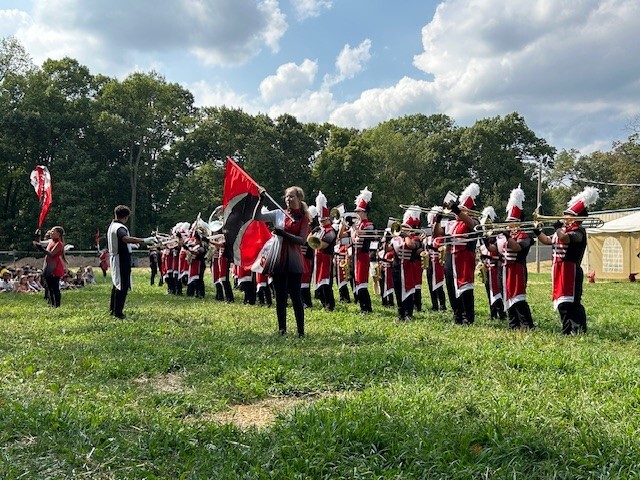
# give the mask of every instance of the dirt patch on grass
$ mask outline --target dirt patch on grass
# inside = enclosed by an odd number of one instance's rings
[[[184,379],[179,375],[171,373],[161,374],[150,378],[146,377],[141,377],[133,381],[140,386],[144,386],[160,392],[169,393],[182,393],[187,389],[184,385]]]
[[[322,394],[303,396],[305,397],[270,397],[248,405],[235,405],[224,411],[205,416],[205,420],[212,421],[221,424],[232,424],[244,430],[253,427],[262,428],[267,427],[273,424],[279,414],[289,411],[297,407],[310,405],[322,399],[334,397],[344,397],[346,393],[322,393]]]

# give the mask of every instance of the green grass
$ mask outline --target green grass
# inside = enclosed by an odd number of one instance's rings
[[[332,315],[317,308],[306,312],[307,338],[277,336],[274,309],[215,302],[209,289],[206,300],[167,296],[164,289],[146,285],[146,270],[135,270],[134,289],[127,299],[127,321],[116,320],[107,315],[110,287],[101,277],[98,285],[64,293],[61,309],[47,309],[40,295],[0,295],[0,478],[192,478],[249,479],[504,478],[640,478],[640,383],[638,303],[640,283],[585,283],[584,301],[589,318],[589,334],[574,338],[561,337],[557,314],[551,309],[549,274],[530,274],[529,300],[538,329],[531,332],[509,332],[503,322],[489,321],[484,289],[476,289],[477,323],[469,328],[451,325],[449,314],[419,312],[413,323],[395,324],[395,311],[384,309],[374,299],[374,315],[361,317],[355,305],[341,306]],[[245,428],[215,420],[215,415],[241,404],[249,405],[274,397],[299,400],[266,426]],[[290,331],[295,332],[295,322],[289,310]]]

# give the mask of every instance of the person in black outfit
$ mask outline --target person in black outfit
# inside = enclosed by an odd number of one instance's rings
[[[142,238],[130,236],[129,231],[125,224],[129,220],[130,210],[126,205],[117,205],[114,210],[115,218],[109,227],[107,234],[107,240],[110,256],[110,264],[112,272],[112,279],[113,285],[110,302],[110,311],[111,315],[121,319],[125,318],[123,311],[128,291],[131,287],[131,272],[132,268],[131,245],[145,243],[149,245],[155,243],[155,237]]]
[[[156,247],[150,247],[148,256],[149,260],[149,264],[151,271],[150,285],[154,285],[156,276],[158,271],[158,253]]]

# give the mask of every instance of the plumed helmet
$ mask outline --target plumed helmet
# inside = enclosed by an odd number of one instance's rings
[[[361,190],[359,195],[355,198],[355,211],[369,211],[369,204],[371,200],[372,196],[372,192],[368,190],[368,186],[363,189],[365,190]]]
[[[525,199],[525,195],[519,183],[518,187],[512,190],[506,207],[506,214],[507,212],[506,221],[509,222],[518,222],[522,220],[523,210],[523,203]]]
[[[587,210],[592,204],[596,203],[599,197],[599,190],[593,187],[586,187],[584,190],[572,198],[567,204],[568,208],[563,212],[565,215],[580,216],[587,216],[588,212]]]

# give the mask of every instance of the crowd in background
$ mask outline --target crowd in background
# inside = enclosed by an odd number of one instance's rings
[[[46,293],[45,283],[43,279],[43,270],[27,265],[20,267],[16,267],[0,265],[0,293]],[[75,272],[66,268],[63,275],[60,279],[60,290],[66,290],[77,289],[95,283],[93,269],[91,266],[79,267]]]

